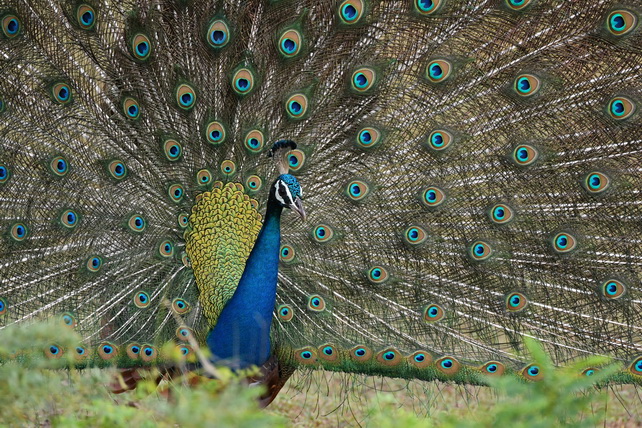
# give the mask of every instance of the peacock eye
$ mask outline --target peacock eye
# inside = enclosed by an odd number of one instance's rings
[[[173,244],[169,241],[168,240],[161,242],[158,249],[159,253],[162,257],[172,257],[174,254],[174,248]]]
[[[424,351],[417,351],[407,357],[407,361],[412,365],[418,368],[424,368],[429,366],[432,362],[432,356],[428,353]]]
[[[360,362],[364,362],[370,360],[373,354],[372,350],[367,347],[363,345],[357,345],[351,349],[349,354],[352,360]]]
[[[247,150],[252,153],[260,153],[264,148],[264,144],[265,140],[263,132],[257,129],[255,129],[248,132],[245,137],[244,145]]]
[[[634,114],[636,110],[636,106],[634,102],[628,98],[619,96],[614,98],[610,101],[608,111],[611,117],[616,120],[623,120],[628,118]]]
[[[218,145],[224,142],[226,137],[226,131],[224,125],[220,122],[216,121],[212,121],[207,125],[205,133],[206,141],[210,144],[214,145]]]
[[[445,199],[445,195],[443,191],[436,187],[428,187],[422,192],[422,196],[421,201],[426,207],[431,208],[435,208],[439,206],[443,203]]]
[[[318,242],[323,243],[327,242],[331,240],[334,234],[333,230],[328,225],[322,224],[315,227],[313,231],[313,238]]]
[[[199,186],[206,186],[210,184],[212,180],[212,173],[207,169],[202,169],[197,172],[196,177],[196,181]]]
[[[232,83],[234,91],[239,95],[245,95],[249,94],[253,90],[255,82],[254,76],[251,70],[247,68],[240,68],[234,75],[232,79]]]
[[[293,319],[294,313],[292,309],[289,305],[282,305],[278,307],[277,312],[280,320],[287,322],[291,321]]]
[[[522,74],[515,79],[514,85],[514,89],[517,94],[521,96],[526,97],[534,95],[540,88],[541,83],[539,79],[535,76],[531,74]]]
[[[62,105],[65,105],[71,102],[72,98],[72,94],[71,89],[69,85],[65,83],[57,83],[52,86],[51,94],[55,102]]]
[[[642,357],[639,357],[634,360],[629,369],[631,372],[637,375],[642,375]]]
[[[370,282],[377,284],[381,284],[387,281],[389,277],[388,273],[384,267],[380,266],[375,266],[370,268],[368,272],[367,276]]]
[[[182,157],[182,145],[177,141],[173,139],[166,139],[163,144],[163,150],[165,155],[168,160],[172,162],[177,161]]]
[[[95,13],[94,9],[90,6],[86,4],[83,4],[78,7],[76,11],[76,15],[77,21],[81,28],[85,30],[89,30],[92,29],[95,23]]]
[[[209,25],[206,38],[207,42],[209,46],[215,49],[219,49],[225,46],[229,43],[230,37],[230,33],[229,28],[226,22],[220,19],[214,21]]]
[[[531,0],[505,0],[508,7],[514,10],[519,10],[523,9],[527,6],[533,1]]]
[[[0,298],[0,316],[5,314],[7,310],[7,305],[4,299]]]
[[[520,293],[514,292],[507,296],[505,305],[506,309],[510,312],[518,312],[524,310],[528,303],[528,299],[524,295]]]
[[[52,159],[49,164],[50,170],[57,176],[62,177],[66,175],[69,171],[69,165],[64,157],[58,156]]]
[[[181,298],[175,298],[172,303],[172,308],[177,314],[181,315],[187,313],[191,310],[191,305],[185,300]]]
[[[287,98],[285,106],[287,115],[291,119],[296,119],[294,120],[302,119],[306,114],[308,110],[308,99],[306,95],[302,93],[296,93]]]
[[[371,127],[366,127],[359,131],[357,135],[356,142],[357,147],[364,149],[369,149],[374,147],[378,145],[381,141],[382,134],[378,129]]]
[[[115,180],[120,180],[124,179],[127,175],[127,169],[125,165],[122,161],[118,160],[113,160],[107,165],[107,169],[112,178],[117,179]]]
[[[288,160],[289,168],[294,172],[300,171],[305,162],[306,157],[304,152],[298,149],[294,149],[296,150],[292,150],[288,156]]]
[[[127,97],[122,101],[123,111],[126,118],[134,120],[138,119],[140,116],[140,106],[137,100],[131,97]]]
[[[130,343],[126,348],[126,352],[128,357],[131,359],[135,360],[139,358],[140,353],[141,349],[140,345],[137,343]]]
[[[13,38],[19,35],[21,30],[21,25],[20,21],[17,16],[10,14],[2,17],[2,28],[4,35],[8,38]]]
[[[23,241],[28,235],[29,231],[27,227],[24,223],[16,223],[11,226],[10,230],[10,234],[12,238],[16,241]]]
[[[539,152],[533,147],[529,145],[523,144],[516,147],[513,152],[512,157],[513,161],[520,166],[525,166],[529,165],[533,163],[537,160],[539,156]]]
[[[542,380],[543,376],[542,372],[539,366],[532,364],[531,364],[522,369],[521,373],[525,378],[530,380],[537,381]]]
[[[61,317],[62,324],[67,327],[73,328],[77,325],[76,318],[70,313],[63,313]]]
[[[355,202],[363,201],[370,193],[370,186],[365,182],[361,180],[353,180],[347,184],[345,192],[349,199]]]
[[[414,3],[415,10],[422,15],[429,15],[435,13],[440,7],[443,0],[415,0]]]
[[[376,360],[384,365],[389,366],[395,366],[401,363],[403,360],[399,351],[393,348],[388,348],[379,352],[376,356]]]
[[[439,359],[435,363],[437,369],[441,372],[445,374],[450,375],[456,374],[459,370],[461,366],[459,362],[454,358],[445,356]]]
[[[113,358],[117,355],[118,351],[116,346],[109,343],[103,343],[98,346],[98,353],[101,358],[105,360],[109,360]]]
[[[143,291],[138,291],[140,292],[135,293],[133,301],[134,301],[135,306],[136,306],[140,308],[144,308],[148,307],[151,301],[149,294]]]
[[[637,25],[637,16],[633,13],[627,10],[615,10],[610,13],[607,18],[607,28],[613,35],[620,36],[630,33]]]
[[[478,261],[482,261],[488,259],[492,254],[492,250],[491,246],[487,243],[483,241],[476,241],[471,244],[469,251],[469,254],[473,260]]]
[[[189,217],[187,213],[180,213],[177,218],[177,220],[179,227],[184,228],[186,228],[189,224]]]
[[[588,174],[584,181],[584,186],[589,193],[594,194],[599,194],[605,191],[609,187],[610,183],[609,177],[604,174],[600,172],[595,171]]]
[[[432,304],[425,307],[423,311],[423,318],[425,322],[431,323],[439,321],[444,318],[445,312],[442,307],[436,304]]]
[[[435,130],[431,132],[427,139],[426,147],[437,152],[441,152],[444,151],[450,147],[454,141],[453,135],[447,131],[441,129],[439,130]]]
[[[228,176],[228,177],[232,175],[236,172],[236,165],[233,161],[229,160],[224,160],[221,164],[221,165],[220,169],[224,176]]]
[[[187,327],[179,327],[176,331],[176,335],[177,339],[184,342],[189,340],[189,337],[193,337],[193,333],[191,329]]]
[[[291,58],[297,55],[301,51],[302,43],[302,38],[301,34],[296,30],[292,29],[283,33],[280,38],[278,43],[279,51],[283,56],[287,58]]]
[[[289,245],[284,245],[281,247],[280,254],[280,260],[286,263],[293,261],[296,254],[296,253],[293,247]]]
[[[251,175],[253,176],[249,176],[246,180],[246,185],[250,192],[256,192],[261,189],[263,183],[262,179],[259,176],[255,175]]]
[[[363,0],[346,0],[341,3],[339,7],[339,14],[341,21],[345,24],[351,25],[355,24],[359,22],[363,16],[365,12],[365,5]]]
[[[338,359],[339,355],[339,353],[338,353],[333,345],[322,345],[318,350],[318,355],[323,359],[329,361],[334,361]]]
[[[193,108],[195,104],[197,96],[195,89],[189,84],[183,83],[178,86],[176,90],[176,100],[179,107],[184,110],[189,110]]]
[[[554,236],[552,241],[553,243],[553,249],[558,253],[566,253],[570,252],[576,248],[577,242],[575,238],[571,234],[567,233],[559,233]]]
[[[326,305],[325,301],[321,296],[317,295],[311,295],[308,299],[308,308],[313,311],[316,312],[320,312],[326,309]]]
[[[78,221],[78,217],[77,213],[73,210],[65,210],[61,215],[60,217],[60,221],[64,227],[71,229],[73,228],[77,225]]]
[[[451,74],[452,70],[452,66],[450,62],[444,59],[438,59],[430,62],[426,67],[425,75],[427,79],[431,82],[436,83],[440,83],[446,80]]]
[[[4,165],[0,164],[0,184],[2,184],[8,181],[10,177],[10,170]]]
[[[374,69],[367,67],[362,67],[353,72],[352,76],[351,81],[352,88],[358,92],[365,92],[373,88],[376,82],[376,73]]]
[[[623,296],[626,291],[626,287],[623,282],[616,279],[610,279],[603,282],[601,287],[601,291],[602,295],[608,299],[617,299]]]
[[[404,235],[404,241],[408,244],[413,246],[417,246],[425,242],[427,238],[427,234],[425,230],[418,226],[411,226],[405,230]]]
[[[481,367],[481,369],[483,374],[495,376],[500,376],[504,373],[505,369],[505,366],[501,363],[495,361],[491,361],[486,363]]]
[[[139,33],[133,37],[131,44],[132,53],[135,59],[142,61],[148,60],[152,50],[152,46],[149,38],[145,34]]]
[[[146,223],[143,217],[139,215],[134,215],[132,216],[131,216],[128,222],[128,226],[132,232],[142,232],[145,228],[146,227]]]
[[[512,209],[508,205],[504,204],[497,204],[490,208],[489,215],[490,219],[493,223],[498,224],[505,224],[510,222],[513,218],[514,214]]]
[[[103,262],[101,258],[97,256],[93,256],[88,259],[88,260],[86,264],[87,269],[91,272],[97,272],[101,267]]]

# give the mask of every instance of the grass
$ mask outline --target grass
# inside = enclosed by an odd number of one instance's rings
[[[261,392],[261,388],[248,388],[228,370],[220,369],[224,380],[206,382],[190,387],[178,381],[161,383],[161,394],[153,381],[142,382],[135,391],[119,395],[110,394],[105,386],[113,378],[114,370],[94,370],[52,369],[51,362],[38,353],[28,352],[30,348],[42,349],[55,335],[57,344],[66,349],[78,341],[73,334],[48,325],[38,325],[19,329],[4,328],[0,333],[0,378],[0,427],[132,427],[270,427],[363,426],[399,428],[414,427],[596,427],[632,427],[642,425],[642,405],[638,390],[631,385],[597,389],[591,385],[617,370],[602,359],[587,361],[584,365],[603,366],[592,378],[577,375],[581,370],[580,365],[565,370],[552,370],[551,362],[536,343],[527,343],[535,362],[550,373],[538,382],[526,382],[507,375],[490,381],[494,388],[460,386],[447,383],[408,381],[322,372],[299,371],[267,410],[259,410],[256,398]],[[9,356],[20,355],[19,362]]]

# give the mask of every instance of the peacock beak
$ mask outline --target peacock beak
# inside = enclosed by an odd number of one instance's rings
[[[303,207],[302,201],[301,199],[297,197],[294,202],[294,203],[289,206],[292,210],[298,213],[304,222],[306,219],[306,215],[305,211]]]

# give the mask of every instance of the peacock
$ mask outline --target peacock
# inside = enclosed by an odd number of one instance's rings
[[[78,367],[117,367],[131,370],[168,363],[167,345],[188,359],[200,348],[210,350],[209,362],[236,370],[262,366],[268,403],[297,368],[483,385],[488,376],[514,375],[537,382],[547,373],[529,358],[523,338],[537,338],[558,367],[595,355],[608,355],[622,366],[609,382],[642,383],[642,25],[641,1],[495,0],[2,0],[0,54],[0,328],[47,319],[76,331],[83,340],[73,349],[54,343],[39,352],[52,359],[73,355]],[[580,374],[590,376],[601,367],[589,367]]]

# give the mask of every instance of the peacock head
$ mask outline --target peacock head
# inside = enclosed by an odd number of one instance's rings
[[[271,190],[270,198],[272,198],[282,207],[291,209],[300,215],[305,222],[306,216],[302,203],[303,191],[298,181],[292,174],[280,174],[274,183]]]

